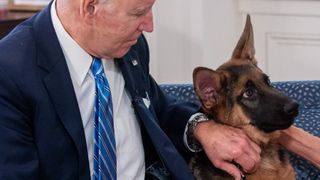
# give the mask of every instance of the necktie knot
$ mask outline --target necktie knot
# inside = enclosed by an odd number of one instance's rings
[[[99,76],[103,75],[103,69],[102,62],[100,58],[94,57],[93,60],[91,68],[92,72],[94,76]]]

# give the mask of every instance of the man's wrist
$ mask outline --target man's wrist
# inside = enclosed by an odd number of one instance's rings
[[[198,142],[194,135],[195,129],[196,127],[199,123],[209,121],[209,119],[202,113],[197,113],[193,115],[192,115],[189,120],[186,127],[184,137],[184,141],[186,146],[190,151],[194,152],[198,152],[202,150],[201,144]]]

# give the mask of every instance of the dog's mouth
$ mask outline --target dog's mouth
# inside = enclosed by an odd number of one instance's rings
[[[255,124],[257,123],[250,123],[250,124],[267,133],[273,132],[273,131],[286,129],[290,127],[294,122],[294,118],[293,118],[289,119],[289,120],[276,123],[272,122],[271,123],[267,122],[261,123]]]

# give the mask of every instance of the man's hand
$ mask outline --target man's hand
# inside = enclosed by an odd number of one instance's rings
[[[300,128],[293,126],[289,128],[281,131],[281,135],[279,139],[280,144],[286,148],[288,150],[303,157],[312,163],[319,168],[320,168],[320,137],[315,136]]]
[[[215,167],[219,168],[227,172],[233,176],[238,180],[242,179],[241,178],[241,171],[233,164],[230,162],[234,162],[240,165],[244,171],[249,173],[254,172],[257,168],[260,162],[260,156],[261,150],[259,146],[250,140],[242,130],[228,126],[216,123],[213,121],[206,121],[198,124],[195,129],[194,134],[195,138],[200,142],[204,150],[208,157]]]

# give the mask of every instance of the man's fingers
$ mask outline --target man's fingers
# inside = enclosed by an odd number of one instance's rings
[[[207,155],[211,161],[216,167],[225,171],[233,176],[238,179],[241,179],[241,171],[248,172],[255,172],[260,163],[260,156],[261,150],[259,146],[253,142],[247,136],[243,130],[227,126],[214,124],[215,131],[206,131],[205,136],[202,132],[201,141],[202,145]],[[241,170],[229,161],[233,161],[241,166]],[[208,123],[203,125],[213,125]]]
[[[250,158],[252,163],[250,166],[249,162],[250,163],[250,159],[249,161],[247,164],[249,165],[247,166],[244,168],[243,168],[245,172],[251,173],[256,171],[258,168],[260,164],[261,159],[260,155],[255,155],[257,156],[251,155],[249,155],[249,160]]]
[[[259,157],[260,159],[261,149],[256,143],[255,143],[251,141],[249,141],[249,144],[256,153],[254,155],[260,156]]]
[[[237,136],[240,137],[240,141],[239,139],[238,141],[240,148],[241,148],[249,154],[247,155],[254,156],[254,159],[260,159],[261,149],[255,142],[251,141],[243,131],[243,130],[235,128],[238,133]],[[259,156],[259,158],[256,157]]]
[[[241,166],[244,172],[254,172],[256,168],[257,163],[256,162],[254,159],[246,154],[243,155],[239,157],[234,159],[234,163],[235,162]]]
[[[234,165],[228,162],[224,161],[223,161],[220,163],[215,165],[216,167],[225,171],[229,174],[233,176],[236,180],[241,180],[241,171]]]
[[[250,173],[256,171],[256,170],[260,163],[261,157],[260,155],[261,151],[260,147],[256,144],[253,142],[249,140],[244,139],[240,141],[239,142],[239,149],[234,149],[232,152],[232,158],[236,163],[240,165],[245,172],[249,172]]]

